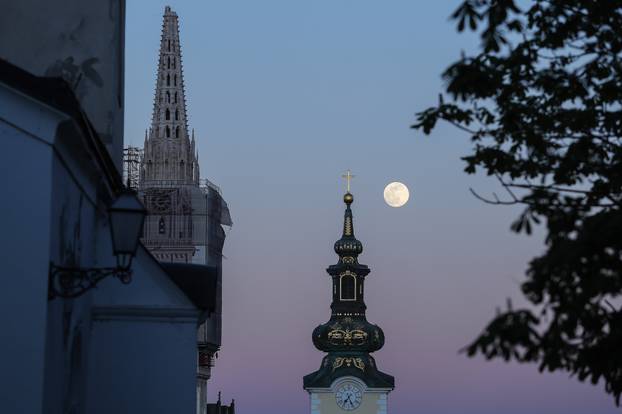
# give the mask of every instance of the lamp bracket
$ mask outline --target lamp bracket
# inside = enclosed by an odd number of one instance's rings
[[[117,267],[109,268],[86,268],[57,266],[50,262],[48,296],[48,301],[57,297],[66,298],[74,298],[80,296],[90,289],[95,288],[99,281],[109,276],[113,276],[117,278],[124,284],[130,283],[132,274],[132,270],[128,268]]]

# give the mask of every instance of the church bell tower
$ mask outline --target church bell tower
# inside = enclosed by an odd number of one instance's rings
[[[387,394],[394,389],[394,377],[378,370],[375,359],[369,354],[382,348],[384,344],[384,334],[380,327],[368,322],[365,315],[366,307],[364,300],[364,281],[370,270],[368,266],[359,263],[358,258],[363,249],[362,243],[355,238],[351,205],[354,199],[349,191],[344,195],[345,213],[342,237],[335,243],[334,249],[338,256],[338,263],[328,267],[327,271],[332,280],[332,293],[331,316],[329,321],[315,328],[312,335],[313,342],[316,348],[326,353],[318,370],[305,376],[303,380],[304,389],[310,394],[311,414],[343,414],[348,411],[357,414],[387,414]],[[348,182],[351,176],[347,173]]]
[[[199,187],[200,173],[194,131],[189,134],[185,94],[178,15],[167,5],[163,18],[151,127],[145,134],[143,157],[140,170],[139,187],[143,196],[143,201],[149,213],[145,220],[143,242],[158,260],[166,262],[192,263],[196,248],[193,241],[192,192]]]

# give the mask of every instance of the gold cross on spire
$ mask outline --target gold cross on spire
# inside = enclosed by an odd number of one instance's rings
[[[347,191],[349,194],[350,190],[350,180],[356,176],[352,175],[350,170],[348,169],[345,174],[342,175],[342,178],[346,179],[347,185]]]

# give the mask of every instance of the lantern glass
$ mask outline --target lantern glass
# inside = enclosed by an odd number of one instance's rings
[[[117,257],[117,263],[120,268],[130,268],[131,260],[135,255],[138,247],[138,243],[142,233],[146,211],[134,192],[127,191],[122,193],[109,209],[109,215],[113,248],[113,252]]]

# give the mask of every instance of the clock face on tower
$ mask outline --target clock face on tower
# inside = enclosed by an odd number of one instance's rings
[[[360,388],[356,385],[351,383],[345,383],[339,387],[335,394],[337,405],[344,410],[349,411],[353,410],[359,407],[361,403],[362,399],[362,392]]]

